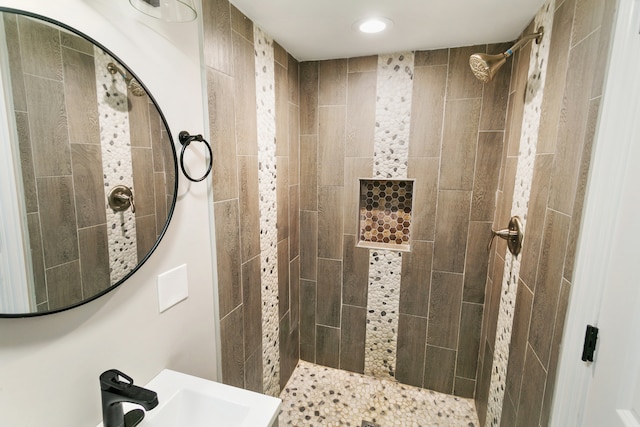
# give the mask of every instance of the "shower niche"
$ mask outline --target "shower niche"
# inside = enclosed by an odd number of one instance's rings
[[[374,249],[386,249],[409,252],[410,251],[413,192],[414,180],[379,179],[359,179],[359,202],[358,241],[357,246]]]

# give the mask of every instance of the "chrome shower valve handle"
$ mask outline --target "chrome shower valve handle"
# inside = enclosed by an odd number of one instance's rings
[[[519,255],[522,248],[523,234],[523,228],[521,220],[518,216],[513,216],[510,220],[508,228],[496,231],[496,230],[491,229],[491,237],[488,245],[487,250],[490,251],[494,238],[497,236],[507,241],[507,245],[510,252],[515,256]]]

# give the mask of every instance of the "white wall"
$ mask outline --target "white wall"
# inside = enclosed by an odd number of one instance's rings
[[[48,316],[20,319],[0,319],[0,427],[57,427],[94,426],[101,421],[98,375],[106,369],[117,368],[133,377],[136,383],[144,384],[165,367],[212,379],[216,377],[215,325],[212,260],[208,195],[209,185],[203,182],[189,185],[180,172],[178,201],[172,221],[163,240],[151,258],[125,283],[102,298],[75,309]],[[100,42],[130,67],[145,84],[164,112],[175,139],[181,130],[205,134],[204,103],[201,83],[199,30],[197,22],[185,24],[163,24],[141,15],[132,8],[127,0],[0,0],[0,6],[12,7],[49,16],[76,28]],[[189,299],[159,315],[157,305],[156,276],[183,263],[189,266]]]

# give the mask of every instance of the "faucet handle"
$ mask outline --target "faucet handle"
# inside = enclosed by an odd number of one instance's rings
[[[487,251],[491,251],[492,242],[496,236],[508,241],[507,242],[507,246],[509,250],[513,255],[518,256],[522,248],[522,243],[524,236],[522,222],[518,216],[513,216],[510,220],[508,228],[500,230],[491,229],[491,237],[488,244]]]
[[[123,390],[131,386],[134,382],[132,378],[120,371],[115,369],[111,369],[104,372],[100,375],[100,382],[102,390],[107,390],[110,388],[114,388],[118,390]],[[121,382],[120,377],[126,380]]]

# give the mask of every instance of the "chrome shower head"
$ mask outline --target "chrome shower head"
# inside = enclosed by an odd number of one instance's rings
[[[117,73],[121,75],[127,85],[127,89],[135,96],[142,96],[146,95],[146,91],[140,84],[137,80],[130,76],[126,76],[124,72],[118,67],[114,63],[110,62],[107,66],[107,69],[112,75]]]
[[[535,39],[537,44],[540,42],[544,32],[544,27],[539,27],[537,32],[535,33],[523,36],[519,41],[506,51],[502,53],[492,55],[484,53],[477,53],[470,56],[469,64],[474,75],[484,83],[488,83],[511,55],[525,44],[528,40]]]

